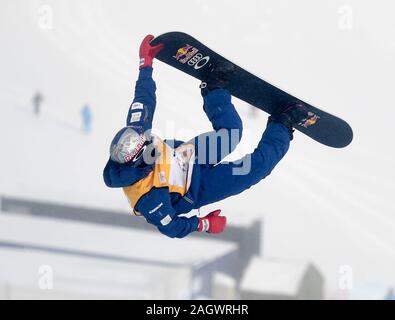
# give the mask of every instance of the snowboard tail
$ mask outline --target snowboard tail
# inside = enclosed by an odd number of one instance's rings
[[[156,58],[163,62],[196,78],[202,80],[209,67],[217,64],[222,61],[226,61],[233,64],[235,72],[231,75],[228,89],[232,95],[272,115],[277,110],[296,103],[302,103],[307,107],[309,114],[309,118],[304,122],[294,127],[299,131],[313,139],[325,145],[336,148],[341,148],[345,147],[351,143],[353,139],[353,132],[349,124],[345,121],[313,106],[293,96],[261,79],[228,60],[207,47],[197,40],[187,34],[179,32],[170,32],[159,36],[153,40],[153,45],[162,43],[166,46],[161,50]]]

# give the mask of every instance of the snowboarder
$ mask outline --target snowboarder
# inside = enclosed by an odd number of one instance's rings
[[[276,165],[287,152],[294,133],[293,126],[306,119],[308,115],[304,105],[297,103],[284,107],[281,111],[269,117],[267,127],[255,151],[239,161],[226,163],[221,162],[226,155],[233,151],[242,135],[242,122],[231,101],[231,95],[226,88],[229,82],[229,74],[233,71],[230,65],[223,64],[211,67],[200,87],[204,102],[203,109],[215,130],[197,137],[188,142],[176,141],[163,141],[158,137],[151,134],[152,123],[156,105],[156,86],[152,76],[152,61],[164,46],[160,44],[153,47],[150,43],[155,37],[149,34],[142,42],[140,49],[140,70],[135,90],[135,96],[127,117],[127,126],[119,131],[111,142],[109,159],[103,173],[106,186],[113,188],[122,188],[131,205],[135,214],[143,217],[165,235],[172,238],[182,238],[193,232],[205,232],[217,234],[223,232],[226,225],[226,217],[220,215],[221,211],[217,210],[203,217],[191,217],[179,216],[193,210],[238,194],[253,186],[270,174]],[[248,170],[243,170],[243,165],[248,162]]]

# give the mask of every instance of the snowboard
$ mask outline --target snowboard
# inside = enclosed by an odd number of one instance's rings
[[[228,89],[232,95],[272,115],[277,110],[295,103],[302,103],[307,107],[309,116],[306,120],[295,126],[295,129],[301,132],[320,143],[330,147],[339,148],[345,147],[351,143],[353,138],[353,131],[349,124],[345,121],[308,103],[293,96],[238,66],[212,50],[188,34],[180,32],[169,32],[157,37],[152,41],[152,45],[163,43],[165,47],[159,53],[156,58],[163,62],[196,78],[202,80],[207,71],[207,69],[222,61],[233,63],[235,72],[231,75]]]

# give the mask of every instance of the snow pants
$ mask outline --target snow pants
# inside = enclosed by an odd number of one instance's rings
[[[239,194],[257,183],[269,175],[277,164],[288,151],[290,143],[290,137],[288,129],[280,123],[269,123],[253,153],[245,156],[240,160],[232,162],[220,162],[224,157],[234,150],[241,138],[243,129],[242,122],[231,101],[231,95],[227,90],[219,89],[210,92],[204,99],[204,109],[215,130],[197,137],[193,141],[196,151],[199,176],[196,182],[196,188],[191,188],[189,197],[193,198],[192,209],[196,209],[211,203]],[[217,142],[209,144],[209,140]]]

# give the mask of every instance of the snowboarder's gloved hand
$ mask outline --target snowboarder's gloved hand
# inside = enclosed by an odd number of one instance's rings
[[[235,72],[233,63],[223,62],[216,65],[211,65],[206,74],[204,75],[203,80],[200,86],[202,95],[203,97],[207,95],[209,91],[217,89],[225,89],[229,85],[230,79],[234,72]]]
[[[225,216],[220,216],[221,210],[217,210],[213,212],[202,218],[199,218],[198,231],[201,232],[206,232],[216,234],[221,233],[224,231],[226,224],[227,220]]]
[[[140,48],[139,52],[140,60],[140,70],[144,68],[149,66],[152,67],[154,57],[161,51],[164,46],[163,44],[159,44],[155,46],[151,46],[150,42],[155,38],[153,35],[147,35],[142,42]]]
[[[297,103],[289,106],[280,110],[269,117],[269,122],[275,122],[283,124],[284,126],[288,128],[290,135],[290,139],[293,140],[293,134],[295,125],[301,124],[306,121],[309,117],[308,112],[306,106],[301,103]]]

